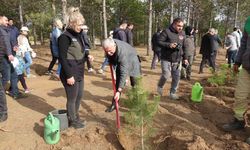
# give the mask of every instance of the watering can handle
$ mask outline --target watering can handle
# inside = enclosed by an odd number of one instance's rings
[[[49,113],[50,118],[51,116],[51,121],[53,125],[54,123],[54,117],[50,111]]]
[[[197,86],[201,86],[199,82],[196,82],[195,85]]]

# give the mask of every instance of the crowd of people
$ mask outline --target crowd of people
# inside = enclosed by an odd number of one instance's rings
[[[90,53],[91,46],[88,34],[89,27],[85,24],[85,20],[78,8],[72,7],[68,8],[66,24],[64,26],[60,19],[54,19],[51,35],[50,46],[52,59],[45,74],[50,75],[54,74],[58,80],[60,80],[65,90],[67,101],[66,106],[69,126],[77,129],[85,127],[85,122],[79,118],[79,110],[81,101],[84,95],[84,78],[85,62],[87,62],[88,72],[95,72],[92,63],[94,58]],[[164,86],[167,80],[171,79],[171,86],[169,92],[169,99],[176,100],[180,99],[177,93],[180,80],[183,79],[190,81],[192,76],[192,65],[196,55],[196,42],[198,30],[190,26],[185,26],[184,20],[180,18],[176,18],[170,26],[164,29],[159,28],[152,38],[152,43],[153,57],[151,65],[151,70],[156,69],[157,62],[161,62],[161,74],[157,86],[156,84],[158,95],[164,95]],[[28,36],[29,30],[26,26],[21,27],[20,32],[13,24],[13,20],[9,19],[5,16],[0,16],[0,61],[1,65],[0,70],[0,122],[6,121],[8,117],[8,113],[6,99],[6,93],[15,99],[25,98],[30,91],[25,79],[37,77],[31,73],[32,59],[36,57],[36,54],[29,44]],[[220,38],[217,30],[213,28],[208,29],[208,32],[202,36],[201,40],[200,53],[202,57],[198,74],[202,74],[205,66],[209,65],[214,73],[217,70],[216,61],[219,46],[223,46],[227,50],[226,57],[229,69],[233,68],[236,74],[240,66],[243,66],[239,76],[235,94],[236,101],[234,106],[235,116],[235,120],[231,123],[225,124],[222,129],[229,131],[244,128],[243,113],[247,108],[249,92],[250,52],[250,45],[248,37],[250,33],[250,18],[247,19],[243,34],[239,28],[234,28],[233,31],[226,34],[224,43]],[[133,39],[133,24],[126,21],[122,20],[117,28],[110,32],[110,37],[103,40],[102,45],[105,54],[104,61],[97,72],[103,74],[107,65],[113,67],[116,81],[115,84],[115,93],[110,106],[106,110],[106,112],[112,112],[115,108],[115,100],[120,98],[122,92],[127,82],[127,78],[130,77],[130,82],[132,87],[136,85],[136,78],[141,76],[140,58],[135,50]],[[24,92],[20,92],[18,85],[18,81],[20,81]],[[53,68],[58,60],[58,67],[55,74]]]

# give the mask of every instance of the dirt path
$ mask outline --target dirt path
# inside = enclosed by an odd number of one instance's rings
[[[116,130],[115,125],[115,112],[111,113],[105,113],[104,111],[109,104],[112,97],[112,89],[110,75],[107,71],[105,75],[85,73],[84,98],[81,104],[80,112],[80,116],[88,122],[86,128],[80,130],[68,129],[61,134],[61,139],[59,143],[55,145],[46,145],[43,139],[43,120],[49,111],[65,108],[66,98],[61,82],[53,80],[50,76],[43,75],[50,61],[50,50],[47,47],[35,49],[38,53],[38,57],[34,59],[33,72],[38,77],[25,80],[32,91],[26,99],[15,100],[7,96],[9,112],[9,117],[7,121],[0,124],[0,149],[4,150],[53,149],[69,150],[73,149],[92,150],[111,150],[122,149],[115,134]],[[167,95],[169,88],[169,80],[166,86],[160,104],[159,111],[156,116],[154,121],[154,125],[157,130],[150,149],[159,149],[163,150],[168,149],[190,149],[188,150],[226,149],[230,150],[235,149],[250,149],[248,145],[243,142],[247,135],[246,131],[238,131],[230,134],[222,131],[219,127],[232,119],[232,110],[221,100],[211,96],[206,95],[202,103],[193,103],[189,100],[192,83],[207,78],[210,74],[207,68],[204,75],[197,74],[200,56],[194,63],[194,71],[191,82],[181,81],[179,90],[179,94],[182,96],[180,101],[172,101],[168,99]],[[142,63],[143,77],[143,83],[146,89],[154,94],[156,93],[156,86],[161,72],[159,64],[155,71],[150,70],[151,57],[149,62],[145,61]],[[91,51],[95,58],[94,66],[97,70],[103,60],[103,53],[101,49]],[[138,48],[139,54],[145,54],[145,48]],[[223,62],[224,56],[220,55],[219,58]],[[126,111],[122,107],[121,112]]]

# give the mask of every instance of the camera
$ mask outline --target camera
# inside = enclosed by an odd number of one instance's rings
[[[176,48],[178,50],[180,50],[182,47],[183,46],[179,43],[177,43]]]

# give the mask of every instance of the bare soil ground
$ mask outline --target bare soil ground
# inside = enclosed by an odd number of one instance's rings
[[[75,130],[70,128],[62,132],[60,142],[55,145],[47,145],[43,138],[43,121],[48,112],[57,109],[65,109],[66,99],[64,89],[60,81],[56,81],[53,77],[45,75],[44,74],[50,62],[50,49],[46,46],[34,48],[39,56],[33,60],[32,73],[36,75],[36,78],[26,79],[29,87],[32,91],[26,99],[15,100],[7,95],[9,116],[7,121],[0,124],[0,150],[45,150],[49,149],[54,150],[121,150],[123,149],[118,140],[116,133],[117,131],[115,121],[115,111],[111,113],[106,113],[105,110],[110,104],[113,95],[109,68],[106,69],[105,75],[95,74],[85,72],[84,95],[84,99],[81,104],[80,113],[81,119],[86,119],[87,123],[85,129]],[[200,54],[194,63],[193,72],[191,81],[181,81],[178,92],[181,96],[180,101],[173,101],[168,99],[168,94],[170,83],[169,80],[164,89],[164,93],[161,99],[158,112],[154,119],[154,126],[156,129],[155,135],[150,139],[148,149],[159,150],[167,150],[165,149],[177,150],[245,150],[250,148],[244,141],[250,134],[245,130],[237,131],[230,133],[226,133],[220,127],[233,119],[233,113],[230,107],[233,102],[233,98],[234,86],[228,88],[228,94],[218,97],[218,88],[213,88],[203,85],[205,89],[205,95],[202,103],[194,103],[190,101],[191,86],[197,81],[201,81],[205,80],[211,75],[209,69],[205,69],[205,74],[197,74],[200,61]],[[161,71],[159,63],[156,70],[150,70],[151,58],[146,56],[147,60],[142,62],[143,79],[143,83],[146,90],[150,91],[152,95],[156,94],[156,87]],[[103,51],[99,48],[90,52],[95,56],[94,67],[96,71],[98,69],[103,60]],[[139,55],[145,55],[147,50],[143,47],[137,47]],[[218,57],[217,63],[225,63],[225,58],[222,52]],[[121,106],[121,116],[127,110]]]

